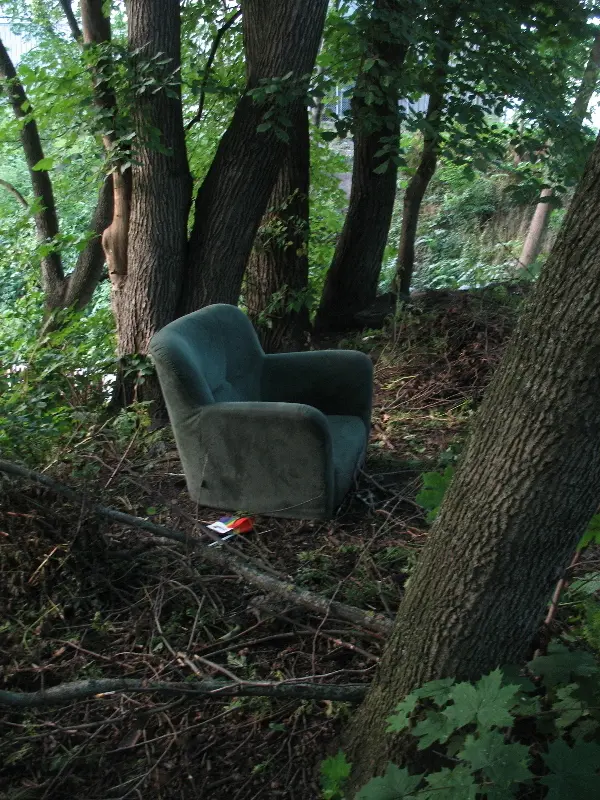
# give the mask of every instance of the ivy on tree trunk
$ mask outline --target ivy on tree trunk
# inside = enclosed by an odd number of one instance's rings
[[[242,0],[245,45],[249,69],[247,91],[239,102],[230,125],[221,140],[214,159],[196,197],[186,276],[180,301],[179,313],[187,313],[210,303],[221,302],[237,304],[246,265],[261,218],[266,209],[287,148],[286,123],[305,102],[309,75],[313,69],[322,33],[328,2],[323,0]],[[247,92],[258,87],[261,81],[279,79],[291,75],[281,91],[288,92],[288,102],[275,107],[283,95],[269,102],[256,100]],[[276,111],[271,118],[264,116],[271,110]]]
[[[310,141],[307,109],[303,107],[295,114],[290,132],[290,145],[286,152],[280,172],[269,202],[269,207],[262,220],[246,270],[244,300],[249,315],[255,324],[265,352],[301,349],[305,346],[310,325],[307,298],[309,271],[308,258]]]
[[[372,304],[376,297],[380,272],[392,217],[397,181],[397,153],[400,129],[399,92],[398,86],[399,76],[408,48],[406,33],[412,1],[406,0],[399,4],[390,0],[376,0],[367,28],[367,57],[353,93],[352,110],[354,121],[354,153],[351,192],[347,214],[327,276],[315,322],[316,329],[320,331],[349,328],[355,315]]]

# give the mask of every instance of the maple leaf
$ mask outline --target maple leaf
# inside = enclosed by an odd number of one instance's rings
[[[454,728],[462,727],[476,721],[481,728],[488,729],[494,727],[510,726],[513,721],[513,716],[509,711],[518,701],[517,694],[519,687],[515,685],[502,686],[502,672],[498,668],[488,675],[481,678],[475,685],[467,683],[461,683],[454,686],[450,693],[450,697],[455,703],[443,711]]]
[[[419,792],[419,800],[475,800],[478,788],[469,769],[462,764],[452,769],[445,768],[438,772],[426,776],[426,780],[431,791],[426,789]]]
[[[485,776],[497,786],[504,789],[512,784],[529,780],[532,776],[528,766],[530,759],[529,750],[527,746],[518,743],[506,744],[504,735],[497,731],[487,731],[478,737],[471,735],[467,737],[463,750],[459,753],[459,757],[469,762],[473,770],[481,770]]]
[[[600,776],[597,772],[600,768],[600,746],[593,742],[576,741],[572,748],[561,738],[549,744],[548,753],[542,757],[552,773],[541,778],[539,782],[549,787],[546,800],[563,800],[567,797],[576,798],[591,798],[600,796]]]
[[[356,795],[355,800],[402,800],[414,797],[417,789],[422,780],[423,775],[410,775],[407,769],[398,767],[390,762],[383,777],[374,778]]]

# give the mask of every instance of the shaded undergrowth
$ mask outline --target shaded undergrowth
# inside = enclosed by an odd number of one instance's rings
[[[90,677],[131,677],[165,681],[233,674],[241,680],[283,680],[302,677],[318,682],[369,682],[382,649],[381,635],[275,601],[243,583],[233,572],[219,574],[196,554],[145,533],[103,522],[41,488],[2,478],[0,511],[0,688],[29,691]],[[421,471],[455,459],[473,413],[514,324],[516,305],[512,297],[487,294],[444,293],[404,312],[382,332],[366,332],[341,344],[370,350],[376,360],[373,429],[368,462],[357,486],[335,519],[324,524],[256,518],[254,534],[236,540],[235,548],[264,569],[334,599],[394,616],[426,532],[424,513],[416,503]],[[314,766],[352,710],[347,703],[246,698],[162,701],[152,696],[105,695],[64,708],[5,713],[0,719],[1,789],[10,800],[86,796],[91,799],[151,796],[161,798],[207,797],[240,800],[262,797],[316,798],[320,792]],[[195,520],[214,521],[220,513],[196,508],[187,496],[179,462],[168,430],[151,431],[132,415],[122,425],[94,429],[90,436],[60,449],[48,470],[55,478],[84,489],[103,504],[192,533]]]

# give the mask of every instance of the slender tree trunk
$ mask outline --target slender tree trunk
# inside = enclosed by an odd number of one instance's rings
[[[102,133],[102,139],[107,156],[112,162],[113,218],[103,232],[102,241],[112,287],[117,292],[121,290],[126,279],[130,205],[131,201],[131,173],[129,169],[124,170],[122,166],[125,160],[119,150],[117,127],[117,103],[110,79],[112,71],[110,56],[101,56],[92,71],[94,83],[94,97],[96,105],[103,113],[104,123]],[[110,18],[105,13],[104,0],[81,0],[83,39],[84,47],[106,44],[111,40]]]
[[[239,102],[230,125],[221,140],[214,160],[196,198],[194,224],[190,240],[186,279],[178,313],[186,313],[212,302],[237,303],[244,273],[255,235],[275,184],[287,146],[277,135],[277,129],[257,130],[265,121],[265,113],[275,108],[275,123],[280,118],[273,102],[256,102],[247,92]],[[292,72],[296,89],[305,84],[304,76],[312,71],[322,33],[328,0],[242,0],[245,45],[250,69],[247,89],[256,88],[261,79],[280,78]],[[305,102],[304,96],[289,100],[289,107],[280,109],[289,117]],[[285,121],[279,121],[279,127],[285,138]]]
[[[49,311],[64,307],[83,308],[89,301],[100,278],[104,259],[100,238],[111,221],[113,204],[112,195],[113,179],[109,177],[104,181],[90,225],[95,235],[80,255],[72,273],[65,278],[59,252],[53,252],[42,258],[41,273],[46,306]],[[6,50],[0,40],[0,74],[6,81],[15,117],[24,121],[21,131],[21,139],[27,164],[29,168],[34,196],[39,203],[40,209],[35,215],[35,220],[38,240],[44,243],[57,236],[59,229],[58,219],[50,175],[47,170],[32,169],[44,156],[39,133],[23,87],[16,76],[16,72]],[[66,14],[75,38],[81,40],[83,35],[79,29],[68,0],[60,2]],[[108,23],[103,16],[105,27],[97,35],[103,37],[98,41],[106,41],[111,36]],[[95,8],[101,17],[101,0],[87,0],[87,5]],[[86,22],[85,1],[82,8],[84,22]],[[96,39],[87,37],[88,43]]]
[[[304,347],[310,325],[306,296],[309,274],[307,249],[309,228],[309,184],[310,150],[308,112],[304,106],[294,116],[290,134],[290,143],[269,202],[269,207],[262,220],[246,270],[244,297],[250,318],[254,321],[265,352],[276,352]]]
[[[448,68],[453,45],[451,41],[460,9],[455,4],[444,10],[440,26],[439,39],[434,52],[433,74],[429,92],[428,108],[426,113],[421,160],[414,175],[409,182],[404,197],[401,233],[393,289],[399,296],[409,296],[415,264],[415,242],[422,200],[436,169],[443,125],[443,112],[447,87]]]
[[[415,261],[415,244],[418,224],[423,197],[436,170],[438,154],[439,136],[435,134],[426,134],[420,161],[415,173],[409,182],[403,200],[403,214],[394,288],[395,292],[401,296],[409,296]],[[435,95],[430,95],[426,119],[429,123],[439,116],[439,111],[443,102],[443,95]]]
[[[146,354],[149,340],[155,332],[174,319],[183,276],[187,244],[186,229],[191,193],[191,179],[188,168],[180,93],[179,86],[172,86],[169,91],[148,92],[135,95],[133,115],[137,146],[132,174],[131,208],[129,214],[126,272],[118,283],[113,282],[113,301],[117,323],[119,355]],[[177,76],[180,63],[180,8],[178,0],[130,0],[128,12],[129,47],[133,51],[140,50],[139,58],[146,61],[159,53],[169,60],[161,77]],[[153,139],[160,135],[160,151]]]
[[[73,271],[68,277],[64,301],[64,306],[82,309],[89,303],[96,287],[100,280],[105,260],[105,256],[102,244],[102,235],[111,223],[113,216],[113,179],[110,174],[105,179],[100,189],[97,204],[90,223],[90,229],[94,234],[80,255]]]
[[[20,131],[20,138],[29,172],[34,196],[39,205],[34,217],[38,242],[45,245],[57,236],[59,231],[57,211],[50,177],[48,170],[34,170],[35,165],[43,159],[44,155],[36,122],[24,89],[16,74],[14,66],[4,45],[0,39],[0,77],[5,83],[4,90],[8,96],[15,116],[22,124]],[[47,310],[59,309],[63,304],[65,285],[64,274],[60,254],[54,250],[41,258],[41,277]]]
[[[544,236],[547,230],[553,208],[552,203],[547,199],[552,197],[553,192],[552,188],[544,188],[541,193],[542,200],[536,206],[519,259],[519,265],[526,270],[534,263],[540,252]],[[593,43],[578,92],[573,105],[572,114],[573,118],[582,124],[586,116],[590,102],[596,88],[600,71],[600,30],[595,34]]]
[[[547,229],[552,209],[552,204],[551,199],[553,192],[552,188],[547,187],[542,190],[541,197],[545,199],[538,203],[536,206],[519,259],[519,266],[527,270],[535,262],[540,251],[543,238]]]
[[[76,41],[82,41],[83,35],[73,11],[71,0],[59,0],[72,34]]]
[[[382,58],[386,64],[374,63],[359,75],[352,101],[354,120],[354,155],[350,201],[344,224],[326,280],[315,322],[317,331],[344,329],[351,325],[354,315],[371,305],[376,297],[380,272],[391,221],[396,191],[397,173],[396,155],[400,129],[398,77],[408,49],[408,40],[393,32],[396,25],[406,25],[405,12],[410,3],[399,4],[390,0],[376,0],[368,28],[368,48],[370,59]]]
[[[402,754],[394,751],[394,739],[384,733],[386,716],[411,689],[428,681],[448,676],[472,680],[502,664],[523,662],[541,622],[553,588],[600,500],[600,253],[596,245],[600,235],[600,136],[551,254],[477,416],[466,451],[412,577],[372,687],[349,729],[346,742],[354,765],[353,786],[357,787],[382,770],[389,759],[401,759]]]

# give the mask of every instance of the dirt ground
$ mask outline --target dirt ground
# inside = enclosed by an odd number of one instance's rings
[[[382,634],[273,600],[226,570],[219,571],[204,562],[201,554],[141,531],[103,521],[45,488],[0,476],[0,690],[33,691],[70,681],[104,677],[175,681],[233,675],[240,680],[286,681],[302,678],[319,683],[368,683],[385,642]],[[282,578],[336,600],[393,617],[411,569],[427,534],[424,513],[415,501],[422,472],[454,461],[473,413],[514,325],[518,303],[512,295],[454,292],[428,297],[381,332],[366,331],[338,343],[370,352],[376,364],[375,403],[369,458],[360,480],[335,519],[323,524],[256,518],[254,533],[237,539],[233,549]],[[4,711],[0,718],[0,797],[15,800],[84,797],[90,800],[135,798],[241,800],[284,797],[293,800],[315,800],[320,796],[318,766],[352,711],[352,704],[336,701],[276,700],[265,697],[171,697],[114,693],[94,697],[62,707]],[[114,508],[193,534],[196,520],[212,522],[223,514],[195,507],[188,498],[170,431],[135,430],[127,440],[104,428],[58,456],[45,473]]]

